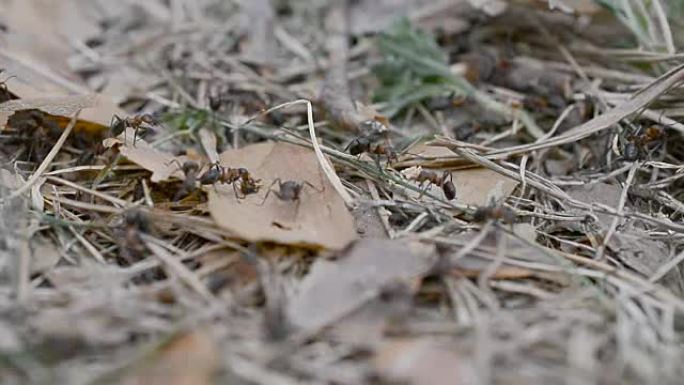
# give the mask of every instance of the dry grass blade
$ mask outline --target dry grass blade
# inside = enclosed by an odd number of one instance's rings
[[[206,302],[210,304],[214,302],[214,297],[206,287],[193,272],[186,267],[175,257],[162,247],[153,242],[153,239],[145,236],[145,242],[147,246],[160,261],[171,271],[177,275],[179,279],[201,296]]]

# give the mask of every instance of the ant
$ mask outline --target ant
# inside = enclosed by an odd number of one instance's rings
[[[258,182],[261,180],[254,180],[247,169],[243,168],[233,168],[221,166],[217,161],[205,173],[201,175],[199,181],[201,185],[205,185],[214,184],[218,182],[226,184],[232,184],[237,198],[242,199],[248,195],[258,192],[261,186]],[[238,197],[238,190],[235,182],[240,181],[240,193],[242,193],[242,198]]]
[[[177,159],[173,159],[171,162],[167,163],[167,165],[175,162],[183,172],[185,176],[185,179],[180,189],[178,190],[173,199],[174,201],[178,201],[181,197],[189,194],[195,191],[196,187],[197,175],[200,169],[200,167],[198,163],[192,160],[187,160],[181,165]]]
[[[284,182],[279,178],[274,180],[260,205],[263,205],[266,201],[270,193],[273,191],[276,196],[281,200],[287,202],[296,202],[296,207],[295,212],[297,212],[301,201],[301,194],[305,185],[306,184],[318,192],[323,192],[323,189],[319,190],[314,185],[307,181],[301,182],[290,180]],[[272,189],[277,182],[278,186],[278,191]]]
[[[118,136],[122,133],[125,133],[126,128],[130,128],[134,129],[134,134],[133,145],[135,146],[140,129],[146,129],[145,125],[151,125],[156,124],[156,120],[149,114],[143,114],[130,117],[120,118],[118,115],[114,115],[110,124],[110,129],[112,136]],[[127,141],[125,137],[123,141]]]
[[[662,140],[666,136],[663,128],[659,126],[650,126],[642,132],[638,129],[636,133],[628,135],[626,138],[628,142],[623,146],[623,158],[628,161],[635,161],[648,155],[651,154],[664,144]]]
[[[374,139],[371,135],[367,137],[359,137],[355,138],[346,146],[344,150],[349,150],[349,154],[356,156],[365,153],[377,155],[386,157],[389,164],[398,161],[398,156],[395,150],[390,146],[386,144],[374,144]]]
[[[484,206],[478,207],[473,216],[473,221],[477,223],[483,223],[487,221],[487,220],[500,221],[503,223],[513,224],[515,222],[516,216],[515,212],[509,208],[501,204],[497,204],[492,200],[488,206]]]
[[[397,152],[388,144],[377,144],[375,143],[384,137],[387,142],[388,129],[383,123],[376,120],[369,120],[361,123],[361,130],[368,132],[352,139],[344,149],[344,152],[348,150],[350,155],[356,156],[365,153],[383,156],[387,157],[389,163],[398,160]]]
[[[444,195],[447,200],[453,200],[456,195],[456,189],[453,180],[452,174],[448,171],[444,171],[441,176],[434,171],[421,169],[417,176],[410,178],[419,183],[419,187],[422,188],[424,183],[428,181],[428,186],[431,184],[440,187],[443,191]]]

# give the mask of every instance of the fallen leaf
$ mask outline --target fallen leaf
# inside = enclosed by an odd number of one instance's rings
[[[77,95],[89,95],[94,93],[71,68],[69,60],[73,53],[75,41],[83,42],[100,33],[98,20],[102,10],[99,4],[86,0],[66,0],[57,2],[41,0],[8,0],[3,3],[3,21],[7,27],[0,42],[0,68],[4,68],[3,74],[12,77],[6,84],[13,94],[22,99],[30,99],[48,97],[71,97]],[[113,114],[125,114],[110,96],[98,94],[96,104],[84,110],[79,119],[96,123],[107,128]],[[68,117],[71,113],[63,114],[46,111],[50,114]]]
[[[76,96],[47,97],[30,99],[18,99],[10,100],[0,104],[0,127],[4,129],[10,116],[18,111],[32,109],[38,109],[49,114],[67,117],[72,116],[78,111],[94,107],[98,104],[98,100],[96,95],[80,95]]]
[[[617,207],[620,199],[621,191],[621,187],[603,182],[598,183],[586,184],[578,186],[571,186],[565,191],[574,199],[589,204],[597,203],[611,207]],[[610,226],[613,219],[612,215],[605,213],[594,213],[598,219],[600,226],[607,230]],[[569,208],[567,213],[571,215],[583,216],[587,213],[585,209]],[[577,222],[566,222],[566,226],[575,230],[582,230],[581,225]]]
[[[388,238],[387,232],[383,226],[382,221],[377,211],[374,207],[364,204],[360,204],[353,208],[352,212],[353,218],[354,216],[356,230],[361,238]]]
[[[214,383],[213,378],[218,366],[218,353],[213,339],[206,332],[196,330],[180,334],[167,343],[141,364],[138,370],[122,380],[121,385],[201,385]]]
[[[472,368],[472,364],[466,357],[461,355],[453,349],[441,345],[428,339],[398,339],[390,341],[375,354],[374,364],[378,372],[383,376],[393,381],[399,381],[419,385],[456,385],[473,383],[474,375]]]
[[[642,230],[636,229],[629,229],[629,230],[616,232],[611,238],[609,242],[609,247],[618,254],[621,261],[631,268],[646,276],[650,276],[654,274],[660,266],[666,263],[669,259],[669,250],[666,244],[662,241],[652,239],[648,234]]]
[[[226,167],[243,167],[248,169],[255,179],[260,179],[263,186],[258,193],[249,195],[244,199],[237,199],[232,186],[219,184],[209,190],[208,208],[217,224],[240,238],[253,242],[269,241],[286,244],[302,244],[318,246],[333,249],[341,249],[356,238],[353,220],[344,203],[320,168],[314,152],[306,148],[284,143],[260,143],[236,150],[230,150],[221,154],[220,163]],[[282,201],[272,191],[264,202],[268,189],[278,177],[283,182],[290,180],[305,183],[301,193],[300,202]]]
[[[331,327],[328,333],[335,341],[340,341],[362,349],[373,350],[383,343],[386,335],[397,329],[401,330],[404,322],[414,309],[414,296],[420,287],[420,282],[416,279],[411,282],[398,282],[382,288],[380,295],[366,303]]]
[[[411,243],[394,240],[365,239],[359,241],[352,246],[337,260],[331,261],[320,259],[315,262],[309,274],[301,283],[298,294],[293,298],[287,308],[288,318],[294,326],[309,330],[322,327],[348,314],[377,296],[384,288],[393,283],[420,278],[434,265],[436,256],[433,247],[418,243]]]

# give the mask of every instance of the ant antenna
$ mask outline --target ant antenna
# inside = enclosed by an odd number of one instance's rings
[[[183,167],[179,160],[175,158],[174,158],[168,162],[165,163],[165,167],[166,165],[167,167],[173,163],[176,163],[178,167],[175,170],[174,168],[174,172],[182,169]]]

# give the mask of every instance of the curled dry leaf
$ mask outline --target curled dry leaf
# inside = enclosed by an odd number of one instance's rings
[[[22,63],[16,63],[15,58],[9,57],[0,52],[0,68],[4,68],[3,75],[7,76],[6,84],[10,92],[21,99],[5,102],[9,104],[0,113],[0,126],[4,126],[6,120],[5,113],[17,111],[23,109],[36,108],[53,115],[60,116],[69,119],[77,109],[82,109],[80,116],[81,121],[89,121],[101,126],[108,127],[114,113],[124,117],[125,113],[109,96],[95,93],[83,87],[69,87],[64,85],[65,81],[58,81],[51,77],[47,77],[42,73],[38,73],[33,66],[27,66]],[[77,131],[81,128],[77,126]]]
[[[389,285],[421,278],[434,265],[436,256],[433,246],[393,240],[364,239],[359,241],[345,251],[339,259],[332,261],[320,259],[315,262],[309,274],[302,282],[298,293],[289,304],[287,310],[288,319],[293,325],[304,329],[311,330],[323,327],[349,314],[377,296]]]
[[[120,383],[127,385],[204,385],[213,383],[213,377],[216,371],[218,362],[217,357],[217,350],[214,342],[208,334],[198,330],[177,335],[165,344],[148,359],[143,361],[142,366]]]
[[[286,143],[261,143],[236,150],[229,150],[220,155],[221,165],[234,168],[245,167],[255,179],[259,179],[262,187],[258,193],[249,195],[244,199],[237,198],[232,186],[217,184],[215,189],[210,189],[208,206],[211,214],[217,224],[239,237],[252,242],[269,241],[287,244],[304,244],[339,250],[356,238],[353,220],[344,203],[320,168],[314,151]],[[269,186],[277,192],[278,184],[272,185],[279,177],[282,182],[291,181],[303,183],[299,201],[281,201],[273,190],[264,202]]]
[[[77,111],[94,107],[98,104],[98,95],[79,95],[77,96],[68,96],[46,97],[27,99],[18,99],[10,100],[0,104],[0,127],[5,128],[9,117],[18,111],[32,109],[38,109],[49,114],[67,117],[73,116]]]

